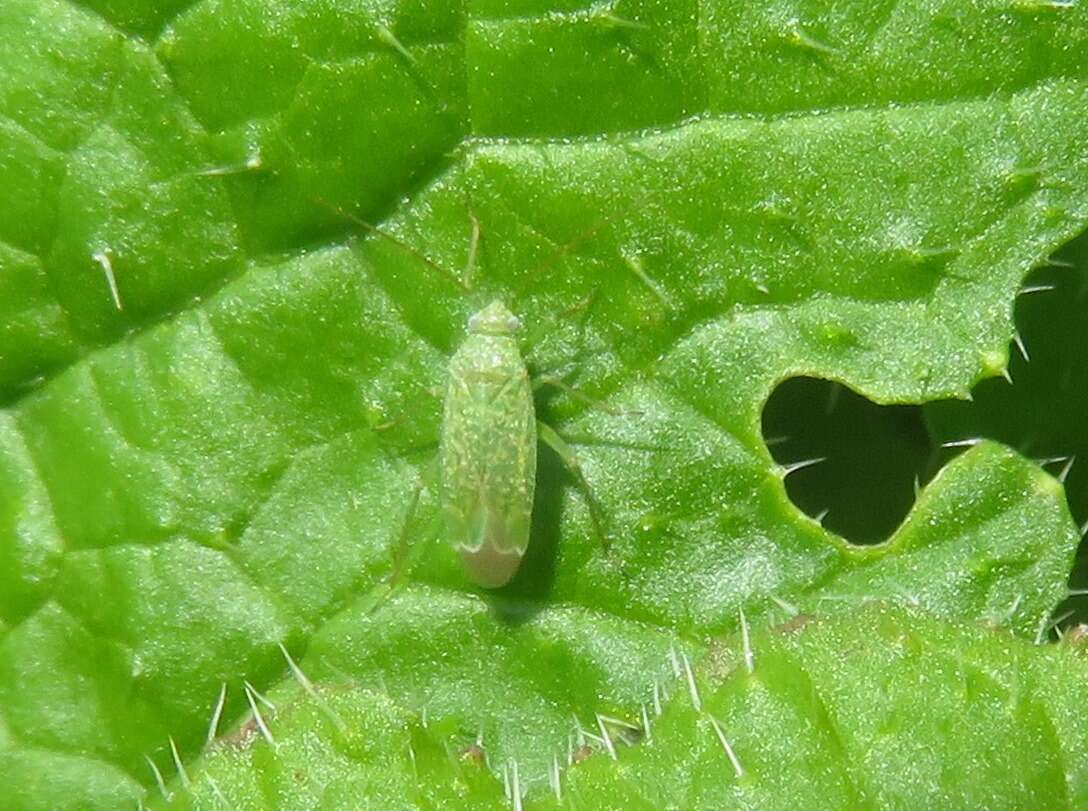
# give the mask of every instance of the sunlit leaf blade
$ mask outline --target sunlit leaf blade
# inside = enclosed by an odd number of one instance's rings
[[[760,432],[760,411],[777,383],[796,374],[838,380],[877,402],[920,402],[960,395],[1007,367],[1011,304],[1025,275],[1088,223],[1088,12],[1081,5],[1021,0],[959,5],[919,0],[848,10],[819,1],[790,8],[659,0],[602,6],[473,0],[467,3],[226,0],[148,6],[135,0],[13,0],[0,7],[0,780],[9,808],[115,808],[159,787],[178,794],[201,768],[220,769],[206,742],[252,717],[257,693],[287,697],[284,740],[317,736],[318,750],[257,744],[222,774],[236,806],[262,802],[264,769],[277,780],[320,772],[331,786],[359,767],[374,797],[413,785],[402,743],[418,739],[436,776],[420,778],[420,805],[463,801],[502,802],[501,766],[516,762],[526,786],[546,787],[570,736],[603,715],[633,723],[661,674],[694,662],[745,615],[764,628],[792,604],[816,613],[874,598],[927,609],[923,645],[945,633],[940,622],[989,623],[1029,641],[1048,637],[1048,614],[1062,597],[1077,537],[1059,485],[1033,463],[993,443],[974,448],[935,478],[888,545],[854,550],[793,507]],[[534,373],[559,376],[578,393],[540,389],[536,412],[572,443],[591,491],[586,493],[550,453],[541,452],[531,544],[517,580],[493,596],[472,588],[435,522],[433,468],[446,364],[470,313],[498,297],[526,324],[522,349]],[[348,684],[335,711],[396,750],[335,763],[336,740],[298,694],[285,651],[318,685]],[[482,734],[491,765],[470,780],[444,743]],[[1073,786],[1088,759],[1071,749],[1060,765],[1020,774],[1050,788],[1057,774]],[[1040,721],[1026,710],[977,733],[1037,735]],[[1071,695],[1069,671],[1054,668],[1045,690]],[[924,706],[928,688],[917,679],[904,699]],[[321,807],[299,792],[286,807]]]
[[[567,772],[566,807],[683,808],[837,809],[914,807],[973,808],[1077,808],[1088,799],[1084,770],[1086,718],[1078,704],[1084,700],[1085,657],[1066,649],[1043,648],[977,627],[937,621],[921,612],[874,605],[830,618],[805,617],[753,634],[754,671],[745,670],[739,639],[732,638],[698,673],[700,707],[696,710],[684,685],[672,684],[675,697],[651,726],[652,741],[620,749],[618,763],[599,752]],[[1059,695],[1048,689],[1053,679],[1070,686]]]

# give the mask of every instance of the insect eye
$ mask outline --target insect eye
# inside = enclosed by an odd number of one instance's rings
[[[511,316],[507,319],[506,326],[507,330],[511,332],[519,330],[521,326],[520,320],[515,316]]]

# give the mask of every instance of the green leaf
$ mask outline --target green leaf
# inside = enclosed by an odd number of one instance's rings
[[[924,644],[946,638],[943,621],[989,623],[1028,639],[1045,638],[1079,539],[1057,481],[1010,449],[984,443],[945,467],[886,545],[855,549],[794,507],[759,430],[762,407],[778,382],[800,374],[839,381],[881,403],[954,398],[1007,366],[1012,301],[1025,275],[1088,223],[1088,12],[1076,5],[1015,0],[960,6],[920,0],[848,10],[822,1],[772,8],[650,0],[599,7],[573,3],[206,0],[191,5],[13,0],[0,9],[0,542],[0,779],[18,808],[118,808],[163,781],[181,797],[210,736],[255,722],[255,689],[285,708],[282,746],[208,758],[235,807],[258,804],[302,773],[315,785],[366,785],[373,796],[405,797],[415,777],[402,757],[409,740],[424,753],[413,808],[499,800],[500,765],[516,762],[532,802],[547,802],[549,772],[577,722],[589,728],[598,714],[633,720],[670,650],[693,661],[745,614],[761,628],[792,604],[823,616],[829,603],[881,600],[924,607]],[[561,376],[578,394],[541,388],[536,412],[572,444],[607,526],[595,534],[586,494],[552,454],[541,453],[531,546],[518,579],[495,594],[471,588],[435,520],[432,474],[446,364],[471,314],[497,297],[524,321],[522,348],[534,372]],[[1026,710],[947,750],[964,775],[993,730],[1036,736],[1041,721]],[[325,701],[350,729],[346,740],[313,698],[295,697],[285,651],[318,685],[355,684]],[[492,765],[481,771],[444,752],[481,734]],[[904,701],[921,707],[943,695],[903,667]],[[285,808],[343,807],[345,795],[298,792]],[[1026,764],[1001,776],[1017,791],[1054,778]],[[1070,693],[1075,674],[1056,667],[1038,692]],[[914,793],[923,781],[891,752],[885,765]],[[1071,782],[1086,760],[1071,750],[1056,773]],[[355,752],[370,733],[392,750]],[[927,726],[923,740],[937,749],[947,731]],[[867,697],[844,682],[848,704]]]
[[[1044,648],[969,624],[940,621],[921,611],[871,603],[856,611],[835,610],[825,616],[797,615],[785,623],[716,642],[698,668],[674,655],[646,673],[653,695],[629,718],[598,717],[587,729],[577,728],[555,756],[545,790],[532,793],[533,807],[616,808],[790,808],[843,809],[881,807],[1080,807],[1088,797],[1085,762],[1088,721],[1084,714],[1086,663],[1081,648]],[[213,746],[165,805],[171,808],[336,807],[329,803],[442,808],[509,807],[515,787],[524,790],[521,767],[491,762],[478,740],[397,707],[385,696],[345,683],[315,686],[303,681],[285,684],[254,720]],[[1071,686],[1059,695],[1048,688],[1056,680]],[[503,774],[502,784],[484,766]]]
[[[1085,771],[1084,657],[1065,648],[1047,649],[962,624],[942,622],[918,611],[871,604],[856,614],[818,618],[802,616],[785,625],[760,631],[752,637],[753,668],[745,669],[738,639],[715,651],[706,674],[697,679],[699,707],[694,707],[687,685],[680,679],[669,687],[676,694],[650,726],[652,738],[633,748],[620,748],[618,762],[599,752],[570,770],[565,792],[570,807],[600,807],[597,797],[609,797],[609,807],[648,809],[669,807],[786,809],[799,807],[821,809],[946,807],[951,808],[1077,808],[1088,799]],[[1047,686],[1058,680],[1070,690],[1056,695]]]
[[[453,729],[428,724],[426,720],[399,707],[386,696],[348,684],[309,686],[305,692],[292,682],[261,705],[259,722],[254,720],[213,746],[207,757],[178,783],[177,790],[155,798],[170,808],[205,808],[228,807],[233,809],[379,807],[500,808],[505,804],[501,782],[489,769],[483,755],[469,738],[457,752],[450,749]]]

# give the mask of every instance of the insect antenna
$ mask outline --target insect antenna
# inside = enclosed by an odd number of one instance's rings
[[[358,226],[368,232],[402,249],[423,263],[463,291],[468,293],[471,289],[470,284],[436,262],[408,243],[385,230],[369,222],[346,210],[342,207],[322,198],[312,198],[314,202],[328,209],[342,218]],[[478,234],[479,226],[473,216],[474,228],[474,234]],[[472,250],[472,258],[475,259],[475,250]]]
[[[574,252],[582,245],[626,215],[637,205],[646,201],[650,195],[644,193],[626,204],[614,207],[610,212],[603,214],[587,227],[567,241],[559,245],[532,268],[521,283],[513,287],[512,292],[513,297],[519,297],[540,273]],[[596,297],[594,292],[590,298]]]

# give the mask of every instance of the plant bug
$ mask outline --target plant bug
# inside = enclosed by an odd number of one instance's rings
[[[515,337],[521,322],[497,299],[468,320],[468,335],[450,361],[440,440],[440,458],[442,505],[449,534],[469,576],[482,587],[495,588],[506,584],[517,570],[528,546],[536,471],[537,432],[531,383]]]
[[[596,407],[604,407],[578,394],[557,378],[548,376],[531,379],[517,341],[522,322],[498,299],[468,318],[466,336],[450,360],[439,444],[440,499],[446,534],[461,558],[466,573],[478,586],[497,589],[512,580],[528,548],[536,477],[536,448],[538,439],[547,443],[571,472],[585,496],[595,534],[604,541],[600,513],[573,451],[554,429],[536,419],[533,391],[538,385],[554,385]],[[325,205],[373,234],[397,245],[468,293],[472,287],[394,236],[331,205]],[[466,278],[471,279],[480,227],[474,217]],[[397,579],[404,560],[395,554],[393,581]]]
[[[573,451],[554,429],[536,420],[530,377],[516,340],[521,323],[498,299],[468,319],[467,336],[450,361],[440,440],[441,497],[447,532],[470,578],[484,588],[500,588],[514,576],[528,547],[536,473],[536,449],[538,437],[549,445],[575,477],[586,497],[595,532],[603,539],[597,506]],[[539,378],[538,383],[566,387],[556,378]]]

